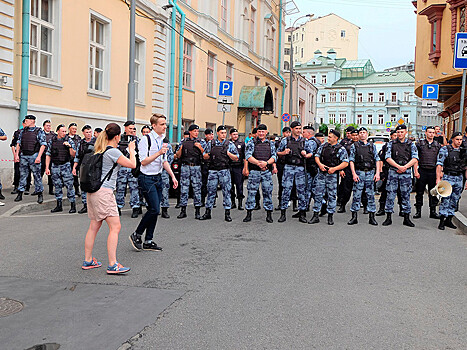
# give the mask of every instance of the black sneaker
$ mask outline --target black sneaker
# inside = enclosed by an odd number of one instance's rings
[[[138,236],[134,231],[129,237],[129,239],[132,245],[135,250],[140,251],[142,248],[142,240],[140,236]]]
[[[143,250],[160,251],[164,250],[156,244],[156,243],[152,241],[151,243],[143,243]]]

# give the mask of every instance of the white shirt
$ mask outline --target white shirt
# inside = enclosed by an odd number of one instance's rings
[[[143,174],[148,175],[156,175],[161,173],[163,169],[163,164],[167,159],[167,155],[165,154],[159,157],[158,157],[152,162],[147,165],[141,165],[140,169]],[[151,142],[151,147],[149,151],[149,156],[151,156],[158,152],[162,147],[165,134],[159,136],[153,129],[149,135]],[[138,145],[138,152],[139,158],[141,162],[148,157],[148,141],[147,136],[143,136]]]

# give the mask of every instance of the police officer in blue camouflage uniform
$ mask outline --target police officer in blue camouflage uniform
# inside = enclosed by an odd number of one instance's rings
[[[201,191],[201,202],[202,202],[201,206],[204,207],[207,194],[207,187],[209,172],[209,168],[210,160],[208,159],[203,159],[201,165],[201,174],[202,178]],[[214,134],[212,129],[208,128],[207,127],[204,131],[205,136],[204,141],[207,143],[214,139]]]
[[[6,141],[7,139],[7,137],[3,130],[0,127],[0,141]],[[0,180],[0,199],[3,200],[5,199],[4,195],[2,193],[2,189],[1,178]],[[0,202],[0,206],[2,206],[5,204],[2,202]]]
[[[55,134],[56,135],[52,130],[51,120],[45,120],[43,123],[43,132],[44,130],[47,146]],[[44,151],[42,155],[41,162],[41,176],[42,178],[45,173],[46,163],[46,151]],[[47,183],[48,181],[49,194],[54,196],[53,183],[51,176],[48,176]]]
[[[353,185],[352,173],[349,166],[340,171],[340,181],[338,186],[337,203],[339,207],[337,210],[338,213],[342,213],[346,212],[345,207],[350,199],[352,191]],[[355,131],[357,134],[356,140],[358,140],[358,133],[353,126],[349,126],[345,129],[346,137],[341,140],[340,143],[346,150],[349,156],[350,154],[350,149],[353,143],[355,142],[351,134]]]
[[[20,167],[20,179],[17,197],[15,198],[15,202],[21,201],[23,192],[26,186],[26,179],[30,170],[32,171],[34,177],[35,191],[38,196],[37,201],[40,205],[43,201],[43,187],[41,175],[41,157],[47,145],[45,139],[45,134],[41,128],[35,126],[36,117],[32,115],[26,115],[25,120],[27,126],[20,131],[16,148],[15,162],[19,157]]]
[[[272,214],[273,208],[272,197],[273,187],[272,174],[277,174],[277,169],[275,163],[277,159],[276,151],[274,143],[267,139],[267,126],[261,123],[257,128],[257,137],[246,144],[245,154],[245,158],[248,162],[248,169],[245,169],[244,175],[249,177],[247,186],[248,194],[246,204],[247,215],[242,222],[250,222],[252,217],[252,212],[257,204],[255,198],[261,184],[263,196],[263,205],[267,213],[266,220],[269,224],[273,222]]]
[[[140,201],[138,185],[138,179],[133,176],[131,168],[121,167],[118,172],[116,186],[116,200],[119,213],[121,216],[121,210],[125,205],[125,196],[127,185],[130,191],[130,205],[132,209],[131,218],[137,218],[140,210]],[[118,147],[123,154],[127,154],[128,142],[133,141],[138,142],[136,134],[136,126],[134,121],[128,121],[124,123],[125,130]],[[123,141],[126,137],[129,140]]]
[[[235,146],[237,150],[238,154],[238,161],[231,161],[231,176],[232,184],[231,193],[232,209],[236,208],[235,198],[238,200],[238,210],[244,210],[243,205],[244,194],[243,193],[243,185],[244,181],[243,172],[245,160],[245,143],[239,140],[238,130],[233,127],[230,131],[230,140]]]
[[[85,154],[93,151],[96,138],[93,135],[92,129],[90,125],[85,125],[82,129],[83,137],[80,141],[78,147],[77,145],[76,154],[74,159],[74,163],[72,172],[73,176],[77,176],[83,159]],[[82,190],[81,195],[83,206],[77,213],[81,214],[87,213],[87,193]]]
[[[291,193],[295,179],[296,188],[299,201],[299,221],[307,224],[306,213],[307,202],[306,187],[305,158],[307,154],[312,154],[311,148],[309,148],[309,144],[303,136],[301,136],[302,130],[301,122],[295,121],[290,124],[292,135],[282,140],[277,151],[277,156],[285,156],[285,164],[282,182],[283,188],[281,204],[281,215],[278,222],[286,222],[286,211],[288,207]]]
[[[368,142],[368,132],[366,128],[362,127],[358,130],[359,136],[359,141],[353,143],[350,149],[350,154],[349,158],[351,173],[354,181],[353,190],[353,198],[351,208],[352,217],[347,225],[353,225],[358,223],[357,213],[360,209],[362,199],[362,195],[365,190],[368,200],[369,224],[376,226],[378,225],[375,219],[376,206],[375,201],[375,182],[378,182],[380,177],[381,164],[376,147],[372,142]]]
[[[314,156],[321,143],[314,135],[314,128],[311,126],[303,126],[303,135],[306,140],[307,146],[311,153],[306,157],[305,161],[306,177],[306,181],[307,211],[309,211],[311,200],[313,196],[313,192],[314,180],[318,172],[318,168]]]
[[[328,216],[328,225],[334,225],[333,216],[336,208],[337,196],[337,191],[339,171],[348,166],[348,154],[344,147],[340,144],[338,142],[340,135],[339,131],[331,129],[328,135],[328,141],[319,147],[315,155],[315,160],[320,170],[315,180],[314,191],[314,197],[313,216],[309,222],[309,224],[319,223],[319,213],[323,204],[324,195],[327,194],[328,198],[327,210]]]
[[[279,189],[278,190],[278,206],[274,209],[277,210],[281,210],[281,202],[283,189],[282,182],[284,172],[285,164],[285,156],[281,157],[278,154],[277,158],[276,163],[275,162],[277,169],[277,176]],[[276,151],[279,147],[280,143],[281,142],[283,138],[287,138],[291,135],[291,131],[290,127],[287,126],[282,129],[282,139],[277,140],[275,143]]]
[[[205,213],[199,220],[207,220],[211,219],[211,212],[216,196],[218,183],[220,183],[223,194],[223,204],[225,212],[225,221],[229,222],[233,221],[230,215],[231,203],[231,185],[230,162],[238,160],[238,154],[236,146],[231,141],[227,139],[227,131],[224,125],[220,125],[217,129],[217,139],[207,143],[204,152],[204,159],[210,159],[210,166],[207,187],[208,193],[205,205],[206,205],[206,209]]]
[[[169,200],[170,178],[170,176],[164,168],[161,173],[162,186],[161,207],[161,217],[166,219],[170,218],[168,211],[169,206],[170,208]],[[163,143],[166,143],[168,148],[166,154],[167,160],[170,165],[172,165],[174,158],[174,154],[173,149],[168,139],[166,137],[163,141]]]
[[[406,138],[407,134],[407,126],[403,124],[396,127],[397,139],[388,143],[386,154],[386,159],[390,167],[388,175],[387,190],[387,198],[385,206],[385,210],[387,217],[382,225],[387,226],[392,224],[392,214],[394,211],[394,202],[398,189],[400,187],[402,212],[404,218],[403,225],[410,227],[416,226],[411,222],[410,217],[411,208],[410,201],[410,194],[412,190],[412,176],[411,167],[415,165],[418,160],[418,151],[414,143]]]
[[[69,124],[68,129],[68,136],[73,143],[74,143],[76,148],[80,145],[81,138],[77,133],[78,129],[76,123],[73,122]],[[79,185],[80,185],[79,181],[79,177],[77,175],[72,177],[74,177],[74,184],[75,192],[76,196],[80,196],[80,190]],[[73,158],[70,162],[71,164],[72,169],[74,165],[74,159]]]
[[[439,152],[438,156],[436,174],[436,182],[437,184],[442,180],[449,182],[452,187],[452,192],[450,196],[442,198],[440,206],[440,222],[438,228],[443,231],[446,227],[454,229],[458,228],[451,222],[463,189],[463,174],[465,174],[466,162],[466,150],[461,147],[462,143],[462,134],[458,132],[453,133],[451,139],[453,144],[442,147]]]
[[[57,203],[56,207],[50,211],[54,213],[63,211],[62,203],[63,195],[62,189],[64,185],[67,189],[67,196],[70,202],[71,206],[69,213],[76,213],[75,193],[73,183],[74,180],[70,163],[70,159],[74,159],[76,153],[75,146],[73,142],[66,133],[65,125],[61,124],[56,128],[57,134],[49,142],[46,154],[46,168],[45,173],[52,176],[52,179],[55,190],[55,196]]]
[[[206,146],[206,142],[198,138],[199,132],[199,126],[195,124],[190,125],[188,130],[190,134],[188,138],[181,140],[179,147],[176,153],[177,158],[181,159],[182,167],[181,165],[180,184],[181,188],[180,195],[180,206],[181,210],[177,218],[181,219],[187,217],[186,208],[188,200],[190,184],[192,185],[195,210],[195,219],[200,219],[201,195],[201,163],[204,150]]]

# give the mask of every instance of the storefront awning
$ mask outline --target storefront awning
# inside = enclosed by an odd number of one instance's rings
[[[273,112],[274,108],[273,96],[272,89],[268,86],[242,86],[239,99],[239,108],[259,109],[263,112]]]

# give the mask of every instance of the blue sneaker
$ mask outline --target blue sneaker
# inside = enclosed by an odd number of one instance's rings
[[[131,270],[130,269],[130,268],[122,266],[120,263],[116,262],[113,266],[108,266],[107,270],[107,274],[121,274],[126,273]]]
[[[82,267],[83,270],[91,269],[96,268],[98,268],[102,266],[102,263],[97,261],[96,258],[92,258],[92,261],[90,262],[84,261]]]

